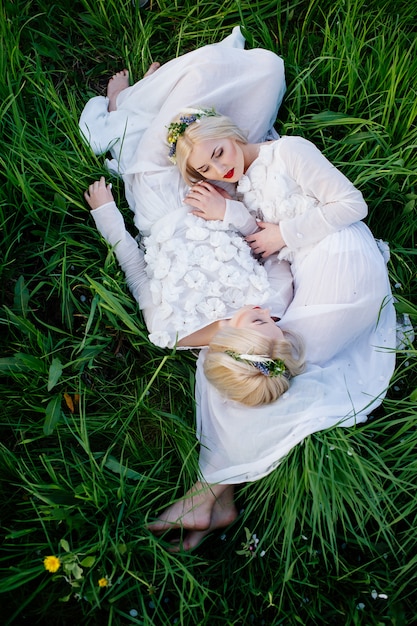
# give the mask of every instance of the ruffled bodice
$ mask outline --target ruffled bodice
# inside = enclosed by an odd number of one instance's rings
[[[239,196],[249,210],[254,213],[263,221],[277,223],[285,219],[291,219],[303,214],[307,210],[318,205],[316,198],[306,196],[301,188],[294,179],[285,174],[285,166],[279,152],[280,139],[261,146],[258,157],[251,165],[239,181],[237,189]]]
[[[207,221],[179,210],[153,227],[151,235],[144,239],[146,268],[152,299],[157,312],[153,327],[162,329],[151,333],[150,340],[161,347],[172,347],[176,341],[216,321],[232,316],[238,309],[247,304],[264,304],[270,296],[269,282],[265,268],[254,260],[248,245],[237,232],[227,229],[221,221]]]

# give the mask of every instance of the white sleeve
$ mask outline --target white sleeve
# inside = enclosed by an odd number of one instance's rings
[[[234,200],[226,199],[226,211],[223,220],[224,224],[230,228],[234,228],[244,236],[254,233],[258,229],[258,225],[254,216],[253,216],[242,202]]]
[[[113,247],[117,259],[125,275],[127,284],[132,294],[142,310],[150,304],[150,296],[146,271],[146,265],[143,251],[139,248],[136,240],[127,232],[123,217],[114,202],[111,202],[91,211],[93,217],[97,228],[105,240]]]
[[[286,137],[281,139],[279,154],[285,163],[288,175],[299,185],[304,194],[317,202],[316,206],[308,209],[302,214],[290,219],[280,221],[280,227],[282,236],[288,247],[292,250],[319,242],[326,236],[366,217],[367,213],[367,206],[360,191],[334,166],[323,155],[312,143],[300,137]]]

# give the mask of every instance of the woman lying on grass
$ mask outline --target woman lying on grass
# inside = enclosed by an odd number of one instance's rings
[[[344,214],[347,228],[334,229],[319,242],[311,242],[293,257],[294,297],[290,304],[283,296],[291,282],[287,261],[266,259],[265,266],[273,305],[277,293],[279,313],[271,312],[282,319],[277,324],[267,311],[253,307],[260,302],[252,299],[252,308],[239,308],[238,297],[234,299],[235,313],[231,315],[215,310],[217,327],[254,328],[257,336],[272,333],[274,342],[278,334],[289,330],[303,336],[306,362],[304,371],[292,379],[290,389],[273,403],[250,407],[227,398],[208,382],[203,372],[207,349],[201,350],[197,365],[197,433],[200,443],[200,479],[183,499],[169,507],[149,528],[157,534],[178,525],[189,530],[182,545],[186,549],[193,548],[209,531],[229,524],[237,516],[233,501],[234,484],[255,480],[271,472],[290,449],[310,433],[337,425],[350,426],[363,420],[382,401],[394,366],[395,320],[385,263],[367,227],[361,221],[348,226],[353,220]],[[149,168],[148,174],[140,160],[141,148],[150,144],[140,142],[134,164],[124,174],[128,199],[133,188],[137,193],[135,200],[136,220],[150,223],[151,213],[146,204],[150,196],[157,219],[148,231],[150,239],[145,258],[134,240],[126,232],[123,219],[112,201],[111,193],[103,180],[91,186],[87,198],[100,231],[115,249],[135,298],[145,304],[145,320],[150,322],[164,310],[161,293],[172,293],[172,300],[182,307],[186,330],[197,305],[174,291],[177,278],[187,276],[186,262],[190,252],[189,243],[219,239],[214,283],[233,279],[228,256],[230,241],[220,236],[230,229],[219,230],[219,222],[207,222],[192,214],[182,202],[187,193],[178,179],[178,172],[166,159],[164,167],[159,162],[161,145],[155,143],[155,164],[149,151],[143,156]],[[277,371],[258,358],[252,361],[253,353],[263,358],[266,348],[255,349],[252,344],[233,351],[232,361],[265,380]],[[233,228],[229,237],[237,237],[243,243],[231,257],[242,266],[233,287],[237,292],[244,272],[250,277],[255,259],[243,255],[250,249]],[[169,247],[170,238],[176,239],[174,258],[181,242],[188,253],[182,263],[169,257],[165,265],[148,268],[160,255],[160,247]],[[207,72],[197,81],[200,102],[221,107],[215,100],[216,91]],[[367,213],[359,192],[340,174],[341,186],[349,189],[360,213],[355,220]],[[204,345],[209,342],[196,337],[181,329],[179,345]],[[268,83],[263,79],[255,90],[257,99],[262,92],[267,103]],[[244,101],[254,118],[260,118],[249,97]],[[166,181],[172,194],[171,205],[166,204]],[[123,140],[129,153],[128,124]],[[136,114],[129,112],[129,123],[134,127]],[[314,170],[319,153],[315,151],[311,166]],[[155,80],[162,68],[143,81]],[[215,78],[216,90],[223,75],[217,73]],[[106,123],[110,129],[112,113],[107,113]],[[123,148],[118,160],[125,167]],[[155,289],[159,297],[156,303],[151,299]],[[144,218],[139,212],[145,197]],[[197,283],[200,277],[193,274],[191,284]],[[154,136],[161,131],[156,120]],[[184,221],[192,217],[194,221],[184,226]],[[207,77],[207,94],[202,91]],[[159,174],[164,185],[158,188]],[[239,91],[232,93],[239,102]],[[200,254],[204,269],[205,254]],[[257,80],[249,74],[248,82]],[[212,283],[207,279],[206,290]]]

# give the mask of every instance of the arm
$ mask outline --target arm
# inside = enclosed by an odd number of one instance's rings
[[[277,167],[296,182],[301,192],[307,198],[311,198],[316,204],[294,218],[280,221],[279,225],[262,222],[257,224],[262,230],[247,240],[256,254],[261,254],[264,258],[286,246],[291,250],[294,250],[317,243],[330,234],[340,230],[367,216],[367,206],[360,191],[334,166],[322,154],[312,143],[300,137],[283,137],[277,144],[275,163],[270,167]]]
[[[243,203],[232,199],[230,195],[223,189],[206,181],[202,181],[197,183],[190,189],[185,198],[185,202],[194,208],[191,213],[206,220],[222,220],[226,226],[236,229],[244,236],[257,230],[258,226],[255,219]]]
[[[298,184],[305,195],[316,200],[317,204],[300,215],[290,220],[281,220],[280,225],[281,234],[287,246],[291,249],[296,249],[319,242],[328,235],[365,218],[367,214],[367,206],[360,191],[334,166],[323,155],[312,143],[300,137],[289,137],[284,139],[280,146],[279,153],[287,168],[288,175]]]
[[[123,218],[114,201],[110,185],[106,185],[104,177],[92,184],[84,195],[87,202],[92,209],[91,214],[100,233],[109,244],[114,247],[116,257],[125,275],[127,284],[135,299],[139,303],[141,308],[145,309],[151,302],[146,271],[146,265],[143,253],[139,248],[137,242],[126,230]]]

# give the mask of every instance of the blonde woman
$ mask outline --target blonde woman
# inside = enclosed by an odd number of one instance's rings
[[[188,530],[182,547],[193,549],[210,530],[228,525],[237,515],[233,500],[234,484],[257,480],[274,470],[289,450],[311,433],[336,426],[350,426],[364,420],[383,399],[394,367],[395,319],[385,263],[367,227],[361,221],[341,230],[327,220],[327,211],[334,207],[334,215],[353,223],[366,214],[366,206],[358,191],[347,180],[338,177],[337,192],[349,191],[345,211],[352,212],[348,218],[335,198],[332,183],[315,206],[281,227],[288,252],[297,251],[291,259],[294,278],[294,299],[280,291],[290,264],[272,254],[264,263],[271,293],[270,310],[256,308],[257,300],[215,320],[221,331],[232,328],[264,334],[290,331],[303,338],[306,368],[291,380],[289,390],[274,402],[249,407],[228,398],[206,379],[203,367],[209,351],[203,347],[197,362],[196,410],[197,414],[197,436],[201,442],[198,481],[184,497],[165,511],[149,528],[157,534],[178,525]],[[161,73],[161,84],[174,87],[160,99],[161,115],[154,111],[136,117],[135,108],[142,100],[136,96],[142,92],[145,113],[155,93],[162,67],[132,88],[122,90],[116,99],[116,111],[108,112],[108,102],[99,99],[100,111],[95,118],[84,114],[82,128],[94,138],[115,141],[109,146],[125,182],[127,199],[135,214],[135,222],[146,236],[161,233],[161,245],[173,235],[161,227],[174,224],[174,236],[179,234],[183,247],[188,241],[183,225],[190,212],[191,198],[177,168],[169,162],[165,133],[174,113],[188,104],[220,107],[249,132],[249,141],[262,143],[283,92],[283,78],[276,80],[282,66],[272,53],[261,58],[256,51],[245,51],[235,35],[228,56],[220,46],[202,49],[193,57],[176,59],[178,72]],[[133,294],[143,308],[150,333],[164,331],[164,320],[149,285],[152,279],[164,283],[163,271],[159,279],[128,232],[103,179],[87,194],[98,229],[115,250]],[[287,158],[286,163],[315,185],[315,158],[324,164],[319,152],[306,142],[314,157],[303,173],[303,160]],[[244,204],[226,198],[227,209],[233,206],[242,221],[257,226]],[[237,347],[233,360],[258,370],[258,366],[247,363],[248,349]],[[202,231],[208,216],[192,214]],[[233,164],[225,172],[230,195],[234,193],[230,174]],[[261,232],[250,236],[251,246],[266,229],[261,221]],[[224,261],[225,280],[234,280]],[[262,346],[257,363],[260,368],[265,357]],[[207,211],[201,203],[191,207],[193,211]],[[329,288],[332,284],[334,302],[329,305]],[[247,273],[250,277],[254,260],[250,257]],[[171,271],[164,275],[170,290]],[[223,227],[219,219],[210,231]],[[265,256],[268,251],[263,243],[259,252]],[[227,245],[219,246],[221,252],[231,251]],[[191,334],[184,328],[180,339]],[[276,367],[267,360],[267,371]],[[129,131],[146,126],[135,135]],[[210,188],[204,181],[200,190]],[[325,170],[335,169],[326,162]],[[310,229],[305,216],[311,216]]]

